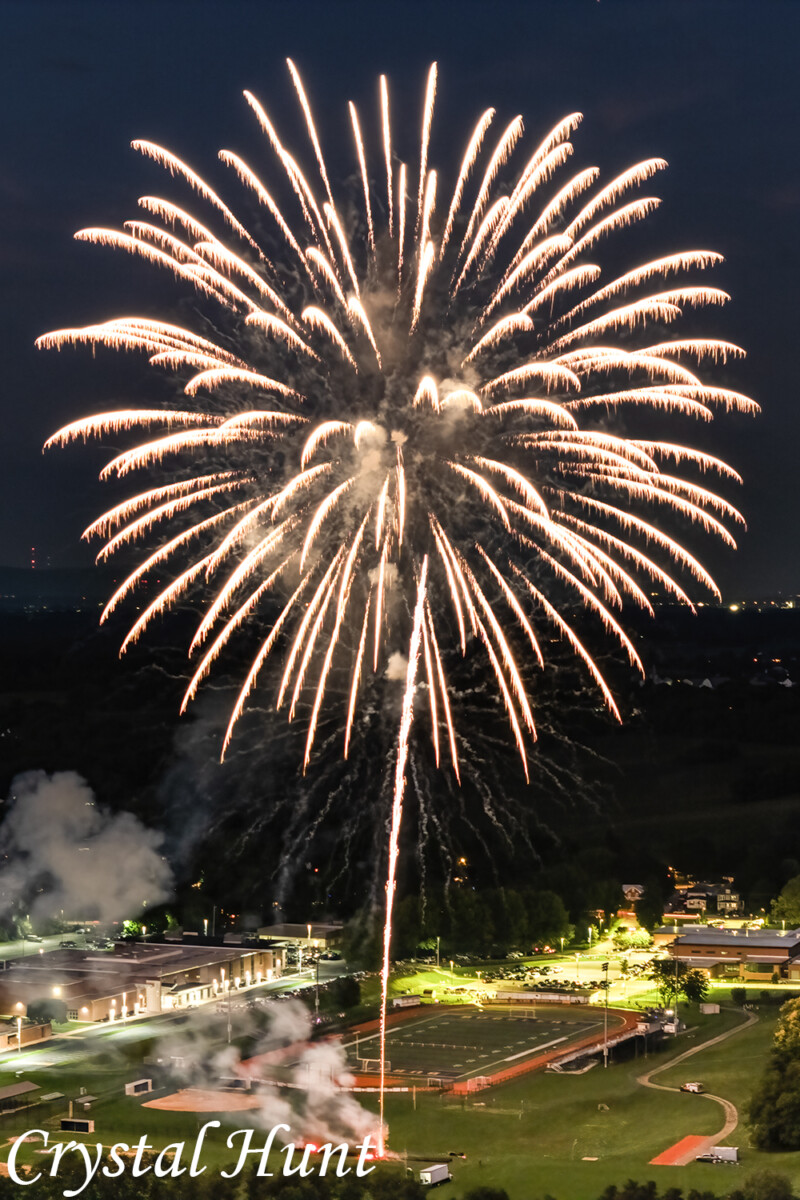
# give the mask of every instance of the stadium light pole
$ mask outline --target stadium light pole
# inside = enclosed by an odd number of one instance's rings
[[[604,1004],[604,1034],[603,1061],[604,1069],[608,1068],[608,1006],[609,970],[609,962],[607,961],[602,964],[602,969],[605,973]]]

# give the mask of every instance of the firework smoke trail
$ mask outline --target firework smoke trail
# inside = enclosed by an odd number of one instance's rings
[[[725,462],[687,445],[611,432],[646,409],[649,423],[712,419],[715,410],[758,411],[752,399],[707,379],[707,368],[743,356],[741,348],[719,339],[666,335],[687,312],[725,303],[727,294],[696,279],[722,259],[709,249],[669,253],[608,279],[594,258],[605,240],[648,218],[660,202],[643,191],[666,163],[647,158],[604,184],[596,167],[566,172],[581,114],[570,114],[528,151],[520,115],[499,126],[490,107],[477,119],[452,178],[435,163],[436,65],[428,73],[421,113],[403,122],[382,75],[372,123],[350,105],[355,185],[346,205],[339,202],[304,82],[289,62],[307,149],[292,154],[256,97],[244,95],[275,157],[277,172],[267,185],[240,155],[221,150],[220,160],[250,204],[242,215],[178,156],[146,140],[132,145],[203,205],[200,221],[184,205],[150,194],[123,229],[89,228],[78,239],[131,253],[194,290],[213,311],[213,337],[152,317],[128,316],[44,335],[37,344],[142,351],[153,366],[177,373],[187,400],[171,407],[107,412],[68,424],[47,445],[105,435],[126,444],[103,469],[104,480],[145,472],[149,483],[92,524],[83,536],[106,538],[98,558],[129,554],[142,540],[152,546],[117,589],[100,618],[133,601],[155,567],[169,578],[136,616],[121,649],[126,651],[155,619],[190,600],[203,608],[189,652],[199,657],[182,708],[253,622],[267,620],[269,632],[247,666],[222,745],[222,758],[263,671],[282,656],[276,704],[307,727],[302,770],[312,769],[324,709],[337,714],[345,756],[352,754],[354,722],[371,674],[396,701],[394,661],[408,659],[389,858],[393,872],[411,721],[410,696],[422,653],[418,705],[427,704],[435,762],[459,780],[471,764],[448,676],[454,649],[483,655],[526,779],[536,728],[528,681],[553,637],[568,645],[615,718],[620,712],[573,613],[582,613],[642,669],[618,616],[626,601],[652,612],[651,593],[692,605],[689,583],[720,593],[695,555],[662,527],[670,519],[735,545],[726,523],[743,521],[729,501],[704,485],[706,474],[739,481]],[[408,125],[418,131],[407,163],[398,161]],[[403,637],[412,608],[414,654]]]
[[[383,957],[381,975],[380,1050],[380,1101],[379,1156],[384,1156],[385,1048],[393,906],[403,801],[405,787],[410,733],[413,719],[413,706],[420,647],[425,615],[428,560],[426,556],[423,560],[419,581],[410,644],[401,722],[399,732],[389,842],[385,921],[383,935]]]

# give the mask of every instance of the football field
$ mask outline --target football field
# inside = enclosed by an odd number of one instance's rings
[[[564,1007],[538,1005],[534,1008],[492,1006],[484,1010],[457,1008],[438,1009],[429,1004],[418,1009],[419,1015],[388,1027],[386,1038],[387,1069],[393,1077],[408,1076],[410,1081],[434,1077],[445,1082],[454,1082],[475,1076],[490,1075],[539,1054],[560,1049],[568,1051],[570,1044],[593,1033],[602,1033],[603,1013],[583,1008],[580,1012]],[[365,1034],[351,1033],[345,1037],[344,1044],[351,1069],[359,1073],[374,1070],[379,1054],[379,1038],[376,1031]]]

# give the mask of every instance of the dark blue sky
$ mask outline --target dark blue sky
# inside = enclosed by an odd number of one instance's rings
[[[746,477],[739,499],[750,524],[738,555],[710,551],[705,557],[730,598],[739,593],[800,592],[800,476],[796,467],[800,414],[795,364],[797,342],[796,289],[800,208],[800,101],[796,73],[800,4],[793,0],[569,0],[481,3],[250,0],[6,1],[0,5],[5,45],[2,75],[2,169],[0,175],[4,435],[0,444],[0,564],[25,565],[32,545],[55,566],[80,561],[79,532],[104,507],[105,495],[92,476],[100,460],[93,451],[39,453],[46,435],[69,420],[143,396],[141,374],[131,358],[93,369],[89,353],[37,354],[32,341],[45,330],[146,309],[158,314],[177,299],[163,275],[111,252],[72,242],[73,230],[88,224],[117,224],[134,214],[137,195],[165,187],[158,170],[128,149],[133,136],[160,141],[212,176],[218,147],[252,150],[258,138],[240,91],[249,87],[261,98],[294,145],[302,134],[284,60],[290,54],[303,71],[330,161],[335,163],[349,98],[371,113],[378,73],[391,74],[395,112],[404,104],[416,131],[426,68],[435,57],[441,69],[431,161],[452,163],[477,114],[492,103],[506,119],[521,111],[533,136],[576,108],[586,115],[576,139],[576,163],[601,165],[604,175],[654,153],[669,159],[670,169],[652,189],[665,201],[645,242],[654,254],[696,246],[719,249],[728,259],[712,280],[734,296],[726,311],[697,322],[748,348],[749,358],[730,379],[763,405],[759,420],[721,417],[703,438]]]

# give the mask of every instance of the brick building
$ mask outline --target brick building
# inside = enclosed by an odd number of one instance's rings
[[[117,942],[112,953],[93,952],[82,949],[62,949],[7,961],[5,970],[0,971],[0,1010],[13,1016],[24,1015],[30,1002],[50,997],[64,1000],[70,1019],[82,1021],[115,1020],[142,1014],[156,1014],[172,1008],[186,1008],[246,986],[279,977],[284,962],[280,952],[259,947]]]

